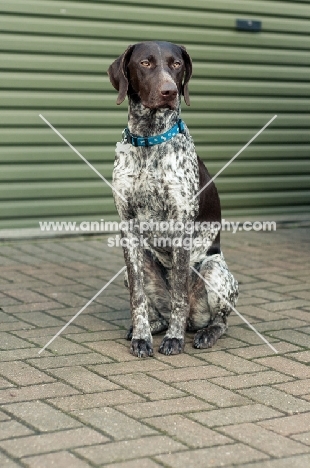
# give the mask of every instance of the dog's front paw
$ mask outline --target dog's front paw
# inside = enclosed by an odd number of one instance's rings
[[[184,349],[184,339],[172,338],[165,337],[162,342],[159,349],[159,352],[166,355],[176,355],[182,353]]]
[[[153,351],[152,344],[150,341],[141,339],[132,339],[131,341],[131,345],[130,352],[135,356],[141,358],[152,356],[153,356]]]
[[[193,343],[193,347],[199,349],[206,348],[210,348],[216,343],[219,338],[223,333],[221,327],[217,326],[211,326],[200,330],[195,334]]]

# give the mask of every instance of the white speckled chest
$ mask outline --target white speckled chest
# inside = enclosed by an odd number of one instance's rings
[[[125,197],[126,203],[116,195],[115,200],[119,214],[122,219],[136,218],[140,220],[193,220],[197,214],[198,208],[198,200],[191,200],[199,188],[198,164],[194,146],[191,139],[188,135],[179,134],[170,141],[150,148],[134,147],[128,144],[117,143],[113,175],[113,186]]]

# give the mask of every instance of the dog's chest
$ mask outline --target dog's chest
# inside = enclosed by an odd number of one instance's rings
[[[117,144],[113,176],[114,187],[123,194],[127,202],[127,208],[135,218],[148,219],[159,219],[191,217],[196,217],[197,205],[192,199],[199,188],[198,164],[196,154],[192,144],[180,135],[173,141],[150,148],[135,148],[128,144]],[[116,196],[116,206],[125,215],[124,211],[126,204]],[[180,140],[178,145],[177,138]]]

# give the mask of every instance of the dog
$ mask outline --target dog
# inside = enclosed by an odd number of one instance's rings
[[[126,265],[125,284],[129,287],[132,324],[127,336],[131,343],[130,351],[134,356],[143,357],[153,356],[152,335],[166,331],[158,352],[167,355],[180,354],[184,348],[185,330],[195,332],[193,346],[198,349],[212,347],[227,329],[227,318],[238,297],[238,283],[228,269],[220,247],[221,206],[217,190],[205,166],[196,153],[194,144],[187,127],[180,117],[181,95],[186,104],[190,105],[188,84],[192,74],[192,61],[185,47],[168,42],[151,41],[131,45],[109,67],[108,72],[111,83],[118,92],[117,105],[121,104],[128,95],[129,106],[128,125],[123,134],[123,140],[117,144],[113,174],[114,198],[116,207],[122,222],[121,234]],[[168,242],[159,244],[157,240],[163,233],[163,224]],[[156,227],[141,234],[141,224]],[[185,228],[190,224],[195,230]]]

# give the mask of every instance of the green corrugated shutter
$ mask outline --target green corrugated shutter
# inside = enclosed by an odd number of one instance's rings
[[[183,107],[183,117],[193,134],[198,152],[206,162],[211,174],[215,174],[275,113],[279,116],[266,131],[217,179],[224,216],[303,213],[309,211],[310,191],[310,85],[310,1],[290,2],[246,0],[233,1],[223,0],[157,0],[150,2],[135,0],[107,1],[0,0],[0,101],[1,105],[0,176],[0,229],[19,227],[37,227],[40,219],[110,219],[116,215],[110,189],[38,117],[41,112],[107,179],[111,180],[115,141],[119,140],[127,119],[127,106],[115,107],[116,95],[109,82],[106,72],[108,66],[129,44],[145,40],[165,40],[185,44],[194,61],[194,74],[190,87],[192,104],[190,108]],[[236,19],[262,20],[262,33],[239,32],[235,29]]]

